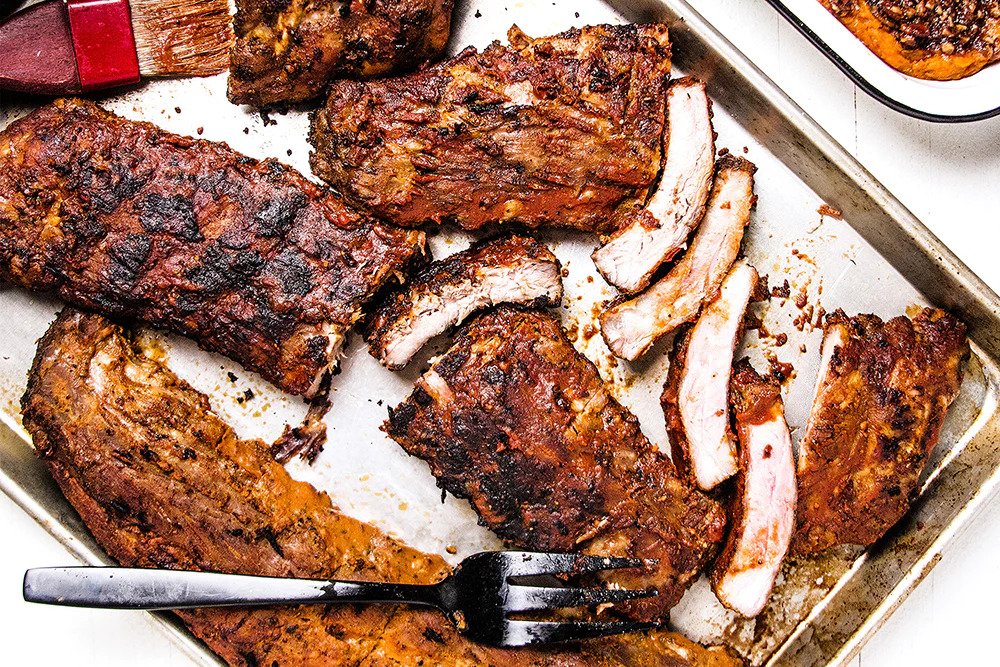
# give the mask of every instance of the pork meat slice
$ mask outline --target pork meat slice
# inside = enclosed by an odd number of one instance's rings
[[[755,617],[765,606],[784,558],[788,552],[795,525],[796,491],[795,463],[789,429],[786,422],[778,382],[760,376],[745,358],[734,368],[731,385],[735,429],[740,447],[740,462],[733,502],[730,511],[730,526],[726,543],[712,570],[711,579],[716,596],[724,605],[745,617]]]
[[[619,229],[593,255],[596,266],[608,282],[624,292],[635,293],[647,287],[657,269],[682,249],[689,235],[701,220],[712,183],[715,146],[715,136],[711,120],[711,105],[703,82],[685,77],[673,83],[667,92],[667,122],[664,169],[657,190],[644,208],[639,208],[627,216]]]
[[[670,460],[643,436],[636,418],[613,398],[592,362],[577,352],[554,316],[544,311],[526,311],[504,306],[479,316],[463,329],[452,348],[434,362],[407,400],[391,411],[384,430],[408,452],[427,461],[440,486],[457,496],[469,499],[482,521],[512,547],[535,550],[630,556],[659,561],[643,569],[608,573],[605,580],[628,587],[656,586],[659,596],[615,608],[638,619],[662,619],[707,564],[724,536],[724,512],[715,501],[678,479]]]
[[[481,309],[503,303],[510,303],[540,307],[557,306],[562,300],[562,280],[560,262],[544,244],[531,237],[514,235],[477,243],[470,248],[429,265],[409,282],[409,287],[389,294],[367,323],[366,336],[372,355],[390,369],[399,369],[405,366],[419,349],[431,339]]]
[[[925,307],[913,320],[901,315],[886,322],[874,315],[846,316],[841,310],[827,318],[822,364],[814,402],[800,450],[798,465],[798,512],[794,551],[800,554],[811,554],[839,544],[869,545],[876,541],[904,516],[918,489],[919,479],[938,440],[947,409],[960,390],[963,362],[969,352],[964,323],[944,311]]]
[[[181,380],[158,360],[143,353],[123,330],[102,317],[66,309],[41,340],[23,401],[23,422],[48,470],[99,544],[122,566],[218,571],[251,575],[431,584],[451,572],[442,557],[417,551],[370,525],[341,514],[326,494],[291,478],[259,440],[242,440],[210,410],[208,399]],[[275,665],[383,667],[403,665],[526,667],[734,667],[741,663],[724,650],[703,648],[675,633],[660,629],[586,642],[567,648],[503,650],[478,645],[463,638],[447,617],[435,610],[381,604],[361,605],[340,604],[177,610],[186,627],[233,667]]]
[[[706,305],[696,323],[676,338],[670,360],[670,369],[661,400],[671,441],[672,457],[681,475],[703,490],[710,490],[737,472],[737,451],[729,421],[729,387],[734,354],[746,309],[755,290],[758,276],[755,269],[744,262],[738,262],[723,282],[716,298]]]
[[[736,259],[755,198],[753,191],[755,166],[741,157],[727,155],[717,161],[715,181],[703,221],[689,249],[667,275],[641,295],[614,305],[601,315],[602,334],[611,352],[629,361],[639,358],[661,338],[696,317],[703,303],[714,295]]]
[[[338,81],[332,85],[325,106],[313,116],[310,139],[315,149],[311,162],[314,172],[362,209],[402,226],[453,223],[470,230],[493,224],[515,224],[528,227],[555,226],[604,233],[614,231],[620,211],[644,204],[661,170],[666,93],[670,69],[670,48],[665,25],[593,25],[549,37],[531,38],[515,27],[508,34],[510,45],[494,43],[482,51],[470,48],[447,60],[404,77],[374,81]]]

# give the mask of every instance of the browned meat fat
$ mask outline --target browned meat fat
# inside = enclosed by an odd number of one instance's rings
[[[481,52],[470,48],[453,58],[404,78],[367,82],[339,81],[332,86],[325,106],[314,115],[311,133],[313,170],[358,205],[402,226],[452,222],[470,230],[492,223],[519,223],[528,227],[557,226],[604,232],[613,231],[618,213],[644,203],[661,167],[666,85],[670,69],[670,53],[666,27],[661,25],[590,26],[535,40],[512,27],[509,47],[495,43]]]
[[[241,440],[210,411],[208,401],[158,362],[142,354],[119,329],[100,316],[64,310],[41,342],[23,402],[24,423],[49,471],[101,546],[121,565],[219,571],[272,576],[432,583],[449,573],[442,558],[416,551],[372,527],[338,513],[327,496],[308,485],[291,479],[259,440]],[[187,610],[177,612],[189,629],[231,666],[282,665],[384,667],[391,665],[599,666],[725,666],[738,664],[727,652],[698,646],[671,632],[657,631],[590,642],[567,649],[551,648],[535,651],[487,649],[464,640],[442,614],[431,610],[381,604]]]
[[[671,461],[646,440],[635,417],[613,399],[592,363],[576,351],[555,319],[547,313],[502,307],[476,319],[459,334],[453,347],[433,364],[408,399],[392,411],[384,428],[406,451],[427,461],[440,485],[457,496],[469,499],[483,522],[511,546],[525,549],[639,557],[659,561],[642,571],[624,571],[606,575],[609,580],[627,587],[656,586],[658,597],[619,607],[636,618],[662,619],[711,558],[723,536],[725,517],[719,504],[677,479]]]
[[[314,394],[324,373],[334,366],[347,329],[360,317],[362,304],[399,273],[423,247],[423,234],[389,227],[347,209],[336,196],[274,160],[257,161],[234,152],[228,146],[166,133],[150,124],[127,121],[82,100],[62,100],[39,109],[0,132],[0,279],[26,288],[55,293],[68,302],[109,315],[136,319],[192,337],[204,348],[227,355],[287,391],[298,394]]]
[[[838,544],[870,545],[903,517],[918,488],[918,481],[938,438],[948,407],[959,392],[963,363],[969,352],[963,323],[945,311],[927,308],[912,320],[901,316],[885,322],[873,315],[846,316],[841,310],[828,317],[816,394],[798,460],[799,507],[794,550],[801,554],[814,553]]]
[[[468,249],[431,264],[410,280],[406,288],[393,291],[370,318],[365,331],[371,354],[390,369],[399,369],[405,366],[416,352],[432,338],[464,320],[475,311],[504,302],[538,307],[557,306],[562,298],[562,281],[559,261],[543,243],[527,236],[508,236],[474,244]]]
[[[313,2],[308,0],[237,0],[234,21],[236,41],[232,49],[228,93],[230,101],[239,104],[269,105],[304,101],[321,95],[332,80],[340,78],[364,78],[413,69],[438,57],[443,51],[449,38],[453,0],[362,0]]]

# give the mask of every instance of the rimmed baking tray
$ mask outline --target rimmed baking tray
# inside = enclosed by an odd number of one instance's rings
[[[588,23],[662,20],[671,25],[676,71],[705,78],[714,101],[719,145],[749,157],[758,165],[758,202],[745,244],[746,257],[776,286],[788,280],[791,299],[775,298],[758,313],[769,331],[788,333],[786,344],[751,333],[743,348],[760,368],[769,354],[796,367],[785,393],[787,414],[797,442],[808,414],[822,332],[815,326],[822,308],[896,315],[918,304],[932,303],[958,311],[970,325],[975,354],[926,476],[924,490],[910,515],[882,543],[862,554],[842,550],[786,566],[768,609],[755,622],[737,619],[718,604],[705,582],[697,583],[671,615],[672,623],[695,640],[729,643],[753,664],[812,665],[845,663],[940,557],[941,550],[992,494],[1000,481],[998,390],[1000,386],[1000,300],[855,161],[687,4],[674,0],[606,3],[596,0],[494,3],[478,0],[459,4],[452,50],[501,38],[514,21],[529,34],[541,35]],[[395,375],[383,370],[356,341],[348,350],[334,388],[328,444],[314,466],[290,462],[290,473],[328,492],[343,511],[394,533],[417,548],[441,554],[453,562],[474,551],[498,546],[494,537],[478,526],[469,505],[450,497],[444,502],[425,464],[407,456],[378,430],[386,409],[406,396],[422,364]],[[83,561],[101,563],[105,558],[34,456],[19,422],[17,405],[37,339],[60,306],[57,302],[9,288],[0,291],[0,422],[0,487]],[[172,131],[226,141],[252,156],[276,156],[307,172],[306,114],[297,110],[270,120],[225,102],[225,77],[157,83],[100,100],[125,117],[148,119]],[[578,234],[550,233],[544,235],[566,266],[566,298],[560,313],[579,350],[595,361],[620,400],[636,413],[649,439],[665,447],[666,436],[658,398],[667,367],[662,345],[641,364],[616,363],[590,327],[600,302],[614,295],[595,272],[589,256],[595,239]],[[172,369],[211,397],[213,409],[246,437],[272,438],[304,414],[304,406],[223,358],[199,351],[189,341],[147,332],[158,339]],[[171,634],[195,659],[211,665],[216,659],[168,616],[160,616]],[[460,249],[469,237],[449,229],[433,234],[432,247],[439,256]],[[0,102],[0,127],[40,102],[9,97]],[[443,337],[424,352],[421,362],[448,343]]]
[[[988,66],[972,76],[952,81],[937,81],[925,80],[903,74],[885,63],[816,0],[767,0],[775,9],[842,71],[870,96],[898,112],[927,121],[951,123],[983,120],[1000,114],[1000,66]]]

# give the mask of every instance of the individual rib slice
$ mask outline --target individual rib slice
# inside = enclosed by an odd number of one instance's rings
[[[467,250],[431,264],[412,279],[408,288],[394,291],[368,321],[366,336],[372,355],[390,369],[399,369],[405,366],[416,352],[432,338],[465,319],[476,310],[502,303],[543,306],[557,306],[562,298],[561,268],[558,260],[543,243],[527,236],[509,236],[475,244]]]
[[[242,440],[210,410],[208,400],[164,366],[138,349],[120,327],[99,316],[66,309],[41,340],[23,400],[24,422],[45,465],[98,543],[122,566],[204,570],[266,576],[434,584],[451,571],[440,556],[416,551],[378,529],[340,513],[326,494],[292,478],[259,440]],[[491,665],[497,667],[644,667],[650,665],[691,665],[699,667],[734,667],[740,663],[724,649],[704,649],[677,634],[661,629],[590,641],[564,648],[502,650],[479,645],[462,637],[453,623],[436,610],[386,604],[285,606],[178,610],[176,615],[230,666],[275,665],[385,667],[392,665]]]
[[[682,248],[688,236],[701,220],[712,183],[715,143],[715,136],[711,121],[711,105],[703,82],[685,77],[673,83],[667,92],[667,131],[665,145],[665,165],[658,189],[645,207],[636,209],[606,243],[594,252],[593,258],[599,270],[609,283],[628,293],[638,292],[648,285],[655,271]]]
[[[902,316],[884,322],[873,314],[848,317],[840,310],[827,319],[819,382],[798,462],[799,509],[794,551],[801,554],[814,553],[838,544],[868,545],[876,541],[906,513],[930,454],[936,444],[947,410],[960,388],[963,362],[969,352],[963,322],[942,310],[926,308],[912,320]]]
[[[716,595],[724,605],[745,617],[755,617],[764,608],[783,560],[788,551],[795,524],[796,490],[795,465],[790,435],[777,382],[762,378],[744,358],[735,367],[731,383],[735,427],[740,446],[740,464],[726,545],[713,566],[711,578]]]
[[[0,132],[0,280],[34,290],[52,292],[68,302],[112,316],[135,319],[194,338],[203,348],[226,355],[290,393],[312,395],[319,389],[322,377],[335,365],[347,332],[360,317],[362,306],[388,282],[403,274],[410,260],[423,250],[424,234],[392,227],[349,210],[335,195],[274,160],[256,161],[220,144],[173,135],[147,123],[128,121],[83,100],[60,100],[40,108]]]
[[[384,430],[409,453],[427,461],[439,484],[454,494],[469,499],[484,524],[514,548],[636,557],[658,561],[640,570],[606,573],[602,578],[629,588],[656,587],[660,595],[616,607],[637,619],[662,619],[710,560],[723,537],[724,513],[715,501],[678,479],[668,458],[645,438],[635,417],[614,399],[595,366],[575,349],[555,318],[544,311],[525,311],[503,306],[477,317],[460,332],[455,343],[418,382],[411,396],[392,411]]]
[[[744,262],[738,262],[724,281],[716,298],[705,307],[695,325],[678,337],[671,356],[670,370],[661,401],[665,414],[672,447],[672,458],[680,473],[703,490],[710,490],[737,472],[737,452],[729,422],[729,388],[734,352],[746,309],[756,286],[758,276],[755,269]]]
[[[743,158],[727,155],[717,161],[715,181],[704,219],[688,251],[666,276],[640,296],[613,306],[601,315],[602,334],[609,348],[618,356],[628,360],[635,360],[647,351],[663,336],[696,317],[704,301],[715,293],[737,256],[755,198],[753,194],[753,164]]]

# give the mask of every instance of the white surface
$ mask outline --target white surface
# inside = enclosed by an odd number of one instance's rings
[[[936,126],[900,117],[857,92],[842,75],[766,5],[738,0],[703,0],[695,4],[833,134],[967,262],[995,288],[1000,288],[1000,267],[994,259],[1000,213],[1000,154],[995,150],[1000,136],[1000,120],[958,127]],[[7,499],[0,496],[0,524],[18,538],[0,551],[0,622],[5,640],[3,664],[58,664],[69,661],[84,665],[185,664],[185,659],[156,631],[144,615],[121,612],[91,612],[30,606],[20,601],[20,575],[26,567],[72,563],[60,547]],[[1000,592],[1000,569],[992,552],[1000,543],[1000,502],[990,506],[860,656],[864,665],[926,664],[980,662],[993,652],[987,640],[995,614],[993,601]]]

